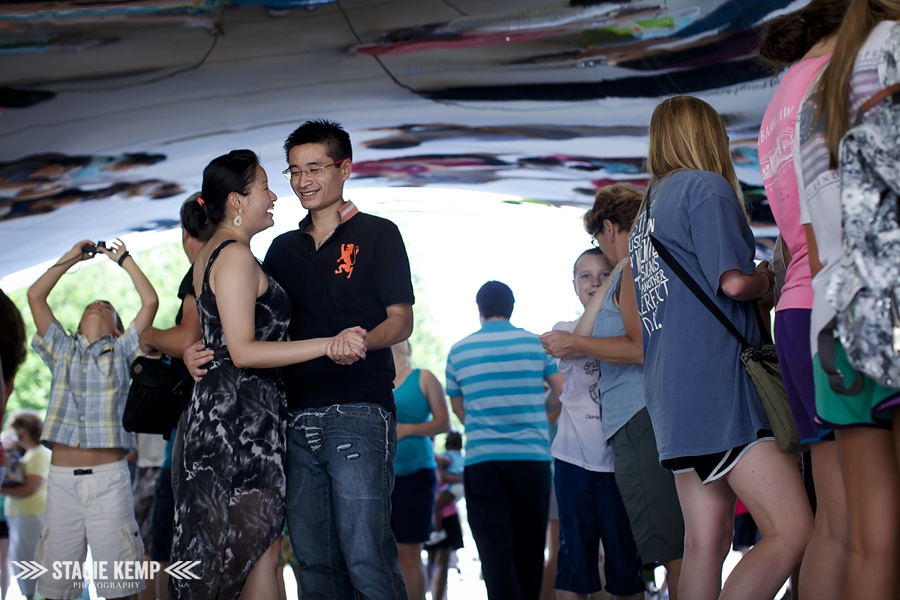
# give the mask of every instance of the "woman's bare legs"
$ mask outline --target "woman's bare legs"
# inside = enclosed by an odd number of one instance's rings
[[[735,494],[723,479],[704,486],[694,471],[675,474],[675,483],[685,522],[685,547],[678,587],[678,597],[694,600],[715,600],[720,596],[722,565],[730,549],[733,532],[733,517],[736,500]]]
[[[839,460],[837,443],[832,442],[818,442],[810,446],[811,461],[817,501],[814,530],[804,555],[800,572],[800,597],[805,599],[836,600],[840,598],[847,558],[848,528],[847,499]]]
[[[279,567],[279,560],[281,548],[280,537],[265,551],[256,564],[250,574],[241,592],[242,597],[264,600],[278,600],[279,596],[278,583],[278,577],[282,576]]]
[[[424,565],[421,558],[421,554],[423,547],[423,543],[398,543],[398,563],[407,591],[410,600],[424,600],[425,596],[425,576]]]
[[[813,527],[812,517],[795,459],[781,452],[773,442],[762,442],[751,447],[724,479],[704,486],[694,472],[676,474],[676,486],[684,515],[686,528],[685,553],[679,585],[679,597],[695,600],[773,598],[799,560],[806,546]],[[721,571],[724,560],[730,549],[733,532],[733,517],[736,495],[741,497],[760,529],[761,541],[742,558],[721,589]]]
[[[799,562],[808,544],[814,526],[812,514],[796,459],[782,452],[773,440],[754,444],[725,477],[728,485],[742,499],[759,528],[761,539],[738,563],[725,583],[721,596],[722,600],[753,599],[772,599]]]
[[[661,590],[667,586],[670,600],[679,600],[678,591],[680,576],[682,568],[682,559],[675,559],[677,560],[662,561],[662,565],[666,570],[666,577],[663,588]]]
[[[450,555],[452,551],[450,548],[440,548],[432,551],[434,558],[434,572],[431,586],[432,600],[446,600],[448,571]]]
[[[842,598],[896,598],[897,566],[900,562],[900,479],[892,431],[859,427],[836,431],[840,462],[846,488],[849,526],[849,544],[847,566],[843,587]]]
[[[279,567],[277,571],[277,575],[276,580],[278,588],[278,592],[279,600],[287,600],[286,587],[284,579],[284,572],[283,568]]]

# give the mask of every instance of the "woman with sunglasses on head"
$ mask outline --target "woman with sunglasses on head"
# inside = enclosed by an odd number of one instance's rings
[[[675,472],[675,483],[685,522],[685,549],[678,596],[692,600],[719,598],[773,598],[800,559],[812,529],[812,517],[796,462],[777,447],[755,388],[740,360],[741,344],[699,300],[652,244],[651,235],[755,348],[759,346],[761,336],[752,301],[769,293],[773,280],[764,263],[754,266],[755,244],[732,161],[724,122],[710,105],[694,97],[680,96],[664,99],[651,116],[647,165],[652,178],[629,243],[639,310],[643,325],[644,385],[647,406],[657,440],[661,465]],[[730,549],[736,496],[741,498],[759,526],[762,540],[741,559],[722,588],[722,565]]]
[[[264,272],[248,247],[252,236],[274,224],[272,213],[277,196],[269,190],[266,173],[250,150],[236,150],[213,160],[204,170],[201,197],[196,201],[193,237],[208,241],[196,256],[193,285],[204,345],[215,353],[203,378],[196,383],[184,430],[184,446],[175,494],[176,508],[172,561],[199,561],[192,571],[198,578],[170,579],[170,598],[204,599],[278,598],[277,571],[284,517],[284,467],[286,402],[278,368],[327,355],[335,360],[352,353],[363,358],[366,349],[356,336],[285,341],[292,306],[284,290]]]

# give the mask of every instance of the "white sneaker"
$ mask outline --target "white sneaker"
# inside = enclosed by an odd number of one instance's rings
[[[442,529],[438,531],[432,531],[428,540],[427,544],[432,546],[437,544],[446,539],[448,535],[446,531]]]

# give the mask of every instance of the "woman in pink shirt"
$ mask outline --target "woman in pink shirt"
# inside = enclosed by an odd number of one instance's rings
[[[813,84],[831,56],[838,30],[850,0],[813,0],[803,9],[772,20],[767,25],[759,51],[760,57],[772,65],[781,66],[793,64],[784,74],[761,124],[758,149],[761,169],[768,199],[781,235],[782,248],[788,267],[781,295],[776,306],[775,327],[775,343],[793,415],[802,441],[810,444],[813,475],[818,505],[814,530],[803,559],[800,574],[800,588],[806,598],[839,599],[847,551],[847,506],[833,433],[817,424],[810,338],[810,319],[813,297],[805,227],[801,220],[797,178],[793,158],[793,141],[799,108],[807,91]]]

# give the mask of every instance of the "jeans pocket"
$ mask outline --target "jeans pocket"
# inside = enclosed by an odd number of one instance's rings
[[[298,413],[289,413],[287,418],[286,425],[288,429],[297,428],[298,424],[304,416],[304,413],[300,412]]]

